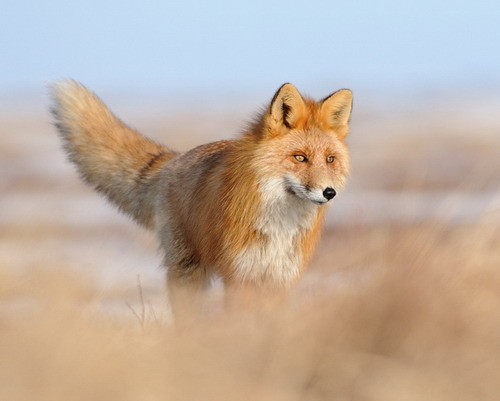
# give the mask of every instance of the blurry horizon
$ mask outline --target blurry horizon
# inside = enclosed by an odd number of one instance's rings
[[[3,62],[0,77],[0,95],[46,90],[46,83],[72,77],[98,92],[138,92],[159,94],[222,93],[271,93],[282,83],[288,81],[307,93],[324,95],[322,87],[331,90],[346,86],[356,91],[408,92],[456,89],[500,91],[500,55],[494,42],[500,33],[500,3],[492,1],[401,2],[390,0],[375,3],[364,1],[355,4],[315,1],[299,7],[283,1],[236,3],[223,0],[207,3],[192,0],[166,3],[121,1],[70,3],[57,0],[48,2],[11,1],[3,6],[0,46]]]

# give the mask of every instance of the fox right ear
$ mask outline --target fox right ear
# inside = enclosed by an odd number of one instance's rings
[[[352,92],[347,89],[342,89],[333,93],[322,101],[320,111],[323,121],[328,129],[334,130],[341,139],[344,139],[348,132],[348,126],[352,108]]]
[[[274,126],[277,127],[283,126],[289,129],[296,128],[301,118],[305,113],[306,106],[301,95],[294,85],[286,83],[281,86],[275,94],[271,102],[269,110],[269,115]]]

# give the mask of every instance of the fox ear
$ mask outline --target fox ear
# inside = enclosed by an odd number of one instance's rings
[[[279,127],[280,126],[284,126],[289,129],[295,128],[301,118],[305,113],[306,106],[302,97],[298,90],[291,83],[286,83],[281,86],[275,94],[270,104],[269,113],[272,123]]]
[[[321,104],[321,118],[328,129],[334,130],[342,140],[347,135],[348,129],[348,125],[352,108],[352,92],[347,89],[342,89],[326,97]]]

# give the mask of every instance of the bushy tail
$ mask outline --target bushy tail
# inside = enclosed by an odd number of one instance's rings
[[[103,194],[120,209],[131,216],[139,223],[149,228],[154,228],[154,198],[160,171],[167,161],[175,157],[176,153],[143,136],[136,131],[128,127],[117,118],[112,113],[101,100],[82,85],[74,81],[65,81],[51,85],[51,92],[54,102],[52,112],[55,118],[55,124],[59,132],[70,160],[75,164],[82,178],[99,192]]]

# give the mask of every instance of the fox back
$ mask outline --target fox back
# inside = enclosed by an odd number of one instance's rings
[[[221,277],[227,286],[247,285],[265,288],[287,288],[300,277],[318,241],[325,208],[344,184],[349,170],[349,153],[345,142],[352,105],[352,93],[344,88],[318,102],[302,96],[292,84],[285,84],[276,93],[267,108],[259,114],[238,139],[206,144],[180,154],[143,136],[120,121],[96,96],[75,81],[67,81],[53,86],[54,107],[53,113],[67,153],[84,180],[142,225],[156,231],[163,249],[169,283],[175,288],[188,286],[201,289],[213,275]]]

